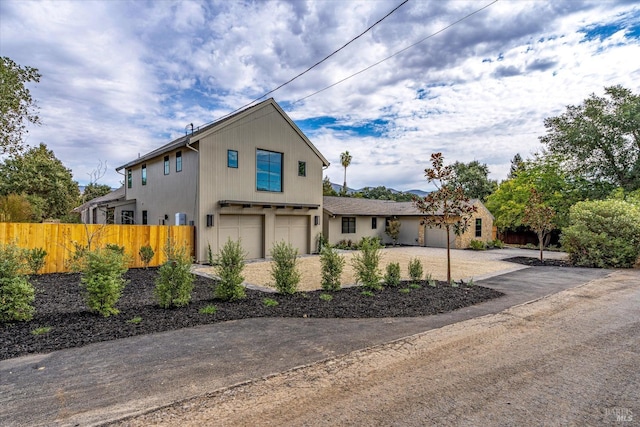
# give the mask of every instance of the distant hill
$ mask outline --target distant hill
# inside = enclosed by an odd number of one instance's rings
[[[394,194],[402,193],[409,194],[413,194],[419,197],[423,197],[430,193],[422,190],[414,189],[406,191],[402,191],[391,188],[387,188],[387,190]],[[365,187],[358,189],[353,189],[347,186],[347,194],[352,194],[357,193],[363,191]],[[333,190],[339,194],[342,190],[342,185],[333,183],[331,183]],[[373,186],[369,188],[374,188]]]

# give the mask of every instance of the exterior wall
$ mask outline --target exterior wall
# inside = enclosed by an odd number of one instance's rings
[[[419,243],[420,225],[421,217],[400,217],[398,218],[401,224],[400,233],[398,243],[404,245],[418,245]]]
[[[176,225],[175,213],[187,213],[187,224],[195,220],[197,189],[198,154],[187,147],[182,148],[149,160],[145,162],[147,169],[147,185],[142,185],[141,175],[142,163],[132,167],[132,188],[127,188],[127,173],[125,169],[125,188],[127,200],[136,200],[135,211],[135,224],[142,224],[142,211],[147,210],[148,225]],[[182,152],[182,172],[176,172],[176,151]],[[163,159],[166,154],[170,158],[170,171],[169,175],[164,175],[164,163]],[[116,208],[116,222],[119,222],[120,215]]]
[[[248,114],[217,128],[211,133],[202,135],[199,140],[200,160],[199,216],[196,220],[196,227],[200,223],[196,253],[199,260],[204,260],[209,244],[213,253],[217,253],[224,242],[219,239],[218,223],[220,214],[259,214],[264,216],[264,253],[267,257],[275,240],[275,215],[308,215],[308,252],[312,252],[318,235],[322,229],[320,217],[316,226],[314,216],[322,216],[322,161],[273,105],[267,104],[257,110],[253,109]],[[256,153],[258,149],[283,153],[282,192],[258,191],[256,185]],[[248,201],[273,204],[270,208],[232,206],[220,207],[220,200]],[[238,151],[238,168],[232,168],[227,166],[227,150]],[[277,208],[278,203],[319,205],[318,209]],[[298,176],[298,161],[306,161],[306,176]],[[205,227],[207,214],[214,215],[213,227]]]
[[[384,244],[391,244],[391,239],[385,233],[385,217],[377,217],[377,229],[372,229],[372,216],[354,216],[346,215],[345,217],[356,217],[356,233],[342,233],[342,220],[343,216],[339,216],[332,217],[325,213],[323,227],[326,228],[325,236],[328,240],[329,244],[334,245],[343,240],[347,241],[351,240],[353,243],[357,243],[364,237],[379,237]]]
[[[480,240],[486,242],[493,240],[493,217],[483,204],[477,203],[476,205],[478,209],[477,213],[472,218],[471,225],[467,231],[460,236],[456,236],[456,248],[470,248],[470,240]],[[475,228],[476,218],[482,218],[482,234],[480,237],[476,237],[475,232]]]

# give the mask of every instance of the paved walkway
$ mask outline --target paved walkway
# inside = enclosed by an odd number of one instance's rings
[[[420,318],[360,319],[317,319],[265,318],[234,321],[89,345],[84,347],[0,361],[0,426],[53,425],[96,425],[254,379],[260,378],[366,347],[383,343],[435,328],[480,316],[497,313],[507,308],[586,283],[609,274],[609,270],[545,267],[541,268],[527,268],[475,282],[505,292],[504,297],[453,312]]]

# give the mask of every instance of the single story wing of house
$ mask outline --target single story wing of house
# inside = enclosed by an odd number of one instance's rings
[[[397,243],[403,245],[425,246],[432,247],[446,247],[446,230],[425,225],[424,220],[425,215],[416,208],[412,202],[400,202],[359,198],[324,196],[323,201],[323,233],[328,242],[332,245],[351,242],[355,244],[364,237],[379,237],[384,244],[392,244],[392,239],[384,232],[392,219],[400,221],[400,231]],[[472,219],[471,226],[467,231],[460,236],[451,233],[450,242],[452,248],[468,248],[471,240],[477,240],[488,241],[493,239],[493,216],[480,200],[475,199],[470,202],[478,208]]]

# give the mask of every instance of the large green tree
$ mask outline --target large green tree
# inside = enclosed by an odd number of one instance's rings
[[[488,179],[489,170],[487,165],[474,160],[474,161],[467,163],[455,162],[452,166],[454,173],[453,185],[462,187],[464,192],[467,197],[474,199],[486,200],[486,197],[494,191],[497,187],[497,181]]]
[[[551,153],[562,155],[566,158],[565,166],[570,173],[582,176],[588,180],[609,182],[629,192],[640,188],[640,96],[621,86],[605,87],[605,97],[600,97],[593,94],[580,105],[568,105],[565,113],[558,116],[545,119],[547,134],[539,139]]]
[[[37,147],[30,148],[23,153],[12,156],[0,164],[0,195],[18,194],[26,196],[30,203],[41,211],[41,219],[53,218],[61,219],[71,211],[78,204],[80,195],[77,182],[73,181],[71,173],[45,144],[41,144]]]
[[[10,153],[14,154],[22,150],[24,136],[28,131],[26,127],[27,123],[39,124],[40,120],[36,112],[35,103],[26,84],[30,82],[38,82],[41,76],[36,68],[28,67],[22,67],[7,57],[0,57],[0,154]]]
[[[110,186],[105,184],[99,184],[92,182],[85,186],[82,196],[82,199],[86,202],[105,195],[112,191]]]
[[[384,186],[379,186],[377,187],[365,187],[356,193],[353,197],[361,197],[367,199],[389,200],[398,201],[412,201],[413,195],[409,193],[398,192],[394,192]]]

